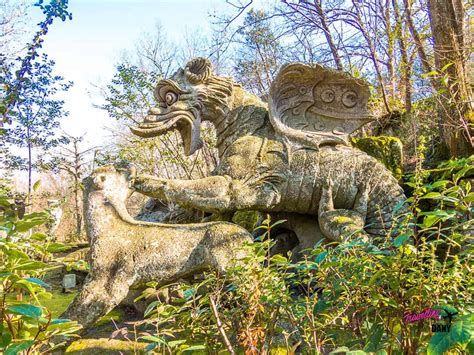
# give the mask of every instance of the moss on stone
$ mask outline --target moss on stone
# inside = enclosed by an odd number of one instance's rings
[[[255,228],[260,218],[260,212],[256,211],[237,211],[233,216],[231,221],[246,229],[247,231],[252,232]]]
[[[356,138],[352,138],[351,142],[353,146],[363,151],[369,155],[375,158],[385,165],[393,174],[397,179],[401,179],[403,172],[403,146],[400,139],[396,137],[385,136],[375,137],[369,136],[371,137]]]
[[[104,354],[102,355],[111,354],[145,354],[144,350],[147,344],[143,343],[138,343],[106,338],[100,338],[98,339],[81,339],[74,342],[66,349],[65,353],[68,354]]]
[[[339,224],[351,223],[354,221],[351,218],[343,216],[339,216],[334,219],[334,223]]]
[[[100,318],[95,324],[95,326],[99,326],[108,324],[112,325],[112,320],[115,322],[120,322],[124,320],[126,315],[125,316],[125,312],[121,307],[117,307],[112,310],[106,315]]]

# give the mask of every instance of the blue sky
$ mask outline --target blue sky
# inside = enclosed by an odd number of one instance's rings
[[[107,116],[106,112],[93,107],[93,103],[101,103],[101,97],[90,93],[95,91],[92,84],[107,84],[114,72],[114,64],[118,61],[122,50],[133,49],[134,43],[144,31],[152,31],[157,22],[161,23],[170,40],[180,41],[186,32],[198,31],[203,34],[210,32],[209,14],[215,10],[225,11],[230,7],[222,0],[70,0],[70,10],[73,15],[73,20],[64,22],[58,21],[54,23],[45,39],[44,50],[56,63],[56,73],[74,82],[73,88],[63,97],[66,102],[66,109],[70,112],[70,116],[64,119],[61,124],[65,131],[74,135],[80,135],[87,131],[87,143],[94,145],[103,143],[104,137],[107,133],[102,129],[105,125],[113,123]]]

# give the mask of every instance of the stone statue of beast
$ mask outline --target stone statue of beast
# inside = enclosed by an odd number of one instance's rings
[[[213,176],[194,180],[171,180],[148,176],[137,176],[134,182],[134,189],[151,197],[168,200],[183,206],[209,212],[227,213],[242,210],[255,210],[300,218],[313,223],[319,237],[340,242],[349,231],[362,230],[366,236],[385,235],[392,225],[394,209],[404,200],[403,191],[391,173],[378,161],[348,144],[349,135],[372,119],[367,111],[368,87],[364,81],[320,66],[294,63],[282,67],[271,87],[268,104],[246,91],[231,79],[213,74],[211,63],[205,58],[195,58],[169,79],[159,81],[155,89],[156,106],[150,109],[149,114],[139,126],[131,128],[134,134],[143,137],[153,137],[174,129],[180,131],[186,154],[191,155],[202,146],[200,130],[202,121],[209,121],[215,126],[220,163]],[[295,232],[303,247],[310,247],[316,237],[307,237],[308,231],[299,234],[296,227]]]

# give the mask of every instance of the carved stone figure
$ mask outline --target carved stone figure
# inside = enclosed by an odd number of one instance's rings
[[[321,236],[333,241],[341,241],[346,233],[362,228],[370,235],[384,235],[393,222],[393,212],[396,205],[404,200],[403,191],[391,173],[375,159],[348,144],[349,134],[371,120],[366,108],[369,92],[367,84],[346,74],[314,65],[295,63],[284,66],[271,86],[269,106],[234,82],[231,78],[214,75],[209,60],[198,58],[191,61],[169,79],[161,80],[155,88],[156,107],[152,108],[142,124],[131,129],[135,134],[144,137],[155,137],[176,128],[181,134],[186,155],[192,154],[201,147],[200,126],[203,121],[211,121],[216,129],[220,163],[213,176],[194,180],[171,180],[148,176],[137,176],[133,186],[136,190],[149,196],[170,201],[187,207],[209,212],[232,213],[238,210],[255,210],[265,212],[281,212],[282,217],[305,215],[305,223],[313,223],[312,233],[295,231],[301,245],[310,246]]]
[[[152,280],[164,285],[171,283],[181,278],[198,273],[210,268],[223,272],[233,260],[240,258],[241,248],[244,243],[253,242],[250,234],[243,228],[227,222],[215,222],[180,225],[170,225],[134,220],[127,212],[125,203],[131,193],[130,180],[133,176],[132,172],[118,171],[111,166],[99,168],[84,182],[84,210],[86,231],[91,247],[89,258],[91,269],[83,288],[61,317],[74,320],[87,328],[121,302],[127,295],[131,288],[139,287]]]

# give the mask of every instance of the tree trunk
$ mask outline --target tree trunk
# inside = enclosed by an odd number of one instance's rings
[[[406,27],[403,22],[402,17],[400,13],[400,9],[398,5],[397,0],[392,0],[392,6],[394,10],[395,31],[396,31],[395,38],[396,36],[400,52],[400,65],[401,79],[400,86],[404,93],[404,97],[405,111],[407,115],[410,115],[412,110],[412,94],[411,75],[412,65],[409,56],[408,51],[406,31],[404,27]]]
[[[27,135],[28,163],[28,168],[27,166],[28,172],[28,186],[27,197],[26,202],[27,206],[30,205],[31,194],[32,190],[32,150],[30,132],[28,128],[27,129]]]
[[[463,37],[464,8],[461,0],[428,0],[431,29],[434,42],[434,53],[436,69],[440,76],[438,91],[439,116],[442,137],[452,156],[468,156],[474,153],[473,131],[469,124],[474,124],[473,103],[472,91],[469,86],[465,63],[466,58]]]
[[[75,205],[76,229],[76,236],[79,237],[81,233],[82,217],[79,200],[80,187],[79,180],[81,164],[80,163],[80,155],[78,145],[78,140],[75,140],[74,143],[75,162],[74,171],[74,183]]]

